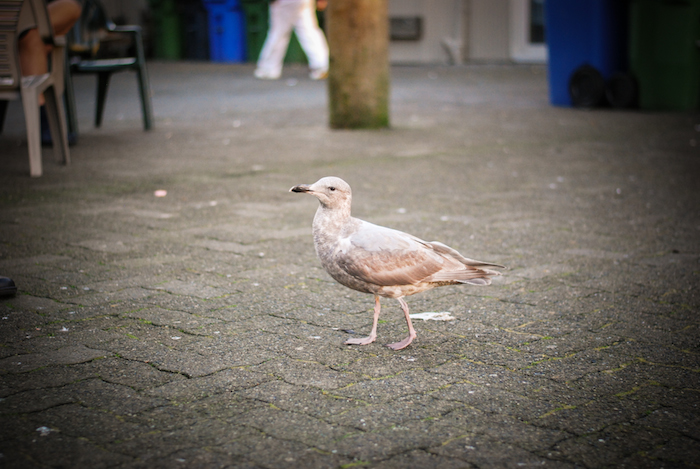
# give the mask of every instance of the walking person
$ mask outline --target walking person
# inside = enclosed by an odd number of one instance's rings
[[[254,76],[260,79],[277,79],[281,77],[284,57],[288,47],[292,31],[294,30],[301,46],[308,58],[310,70],[310,78],[316,80],[325,79],[328,73],[329,53],[326,39],[318,24],[316,9],[323,10],[326,4],[326,0],[319,0],[316,6],[316,0],[272,0],[270,4],[270,24],[267,36],[260,54]]]

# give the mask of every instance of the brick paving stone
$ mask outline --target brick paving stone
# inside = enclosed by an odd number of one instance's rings
[[[296,441],[278,440],[271,437],[259,434],[254,434],[249,436],[238,438],[226,444],[213,448],[215,451],[245,457],[261,467],[276,467],[288,469],[299,467],[319,468],[326,467],[341,467],[352,463],[353,459],[335,452],[321,452]]]
[[[364,432],[373,432],[385,428],[400,425],[404,423],[420,420],[428,420],[448,413],[455,409],[460,408],[460,404],[449,400],[423,396],[418,394],[398,398],[389,404],[364,403],[333,417],[332,421],[353,427]]]
[[[644,427],[632,429],[622,426],[612,425],[603,431],[598,432],[588,435],[568,439],[555,445],[553,449],[553,454],[555,458],[575,459],[588,467],[617,466],[624,460],[637,453],[647,453],[657,447],[666,445],[670,437],[657,429]],[[657,460],[657,464],[666,465]]]
[[[397,469],[401,468],[406,469],[432,467],[437,467],[451,469],[465,469],[474,467],[464,461],[456,459],[448,458],[429,453],[423,450],[414,450],[394,457],[376,465],[378,469]]]
[[[554,463],[556,467],[576,467],[571,464],[553,462],[550,457],[543,457],[531,452],[527,451],[508,441],[497,440],[483,435],[467,435],[460,438],[456,438],[445,445],[430,449],[436,454],[462,460],[467,462],[477,467],[493,468],[498,467],[522,467],[542,465],[546,466]]]
[[[125,455],[108,451],[93,443],[83,438],[76,438],[56,432],[52,432],[43,437],[36,432],[31,438],[24,441],[15,441],[11,446],[8,441],[0,443],[4,461],[3,466],[13,468],[69,467],[88,467],[101,468],[114,467],[120,464],[131,464],[131,458]]]

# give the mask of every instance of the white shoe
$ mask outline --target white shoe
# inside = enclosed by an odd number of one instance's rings
[[[328,70],[326,69],[316,69],[311,71],[309,75],[310,79],[315,80],[322,80],[327,78],[328,76]]]
[[[264,80],[276,80],[280,78],[281,74],[275,74],[277,75],[258,69],[257,68],[254,72],[254,76],[259,79]]]

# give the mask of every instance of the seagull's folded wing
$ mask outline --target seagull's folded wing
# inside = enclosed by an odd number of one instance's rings
[[[441,270],[459,268],[461,263],[438,254],[430,245],[419,239],[406,233],[364,222],[345,238],[341,239],[334,256],[336,264],[350,275],[370,284],[386,286],[413,285],[425,280]]]

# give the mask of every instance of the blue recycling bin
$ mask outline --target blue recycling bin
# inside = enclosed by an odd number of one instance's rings
[[[628,1],[622,0],[547,0],[545,4],[546,40],[548,47],[548,77],[550,103],[559,106],[573,106],[569,88],[570,81],[575,73],[580,70],[584,75],[598,72],[602,78],[603,83],[617,73],[628,71],[628,49],[627,45],[628,27]]]
[[[209,40],[209,55],[211,61],[220,62],[244,62],[246,58],[245,19],[239,0],[202,0],[208,14]]]

